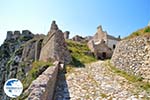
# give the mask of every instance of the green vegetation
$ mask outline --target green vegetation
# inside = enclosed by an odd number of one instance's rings
[[[123,39],[128,39],[133,38],[139,36],[150,36],[150,26],[148,26],[144,28],[136,31],[134,32],[129,36]]]
[[[42,71],[43,73],[48,67],[53,65],[52,62],[46,62],[40,61],[36,61],[32,63],[32,67],[25,78],[22,80],[24,89],[24,91],[27,89],[34,79],[35,80],[41,73],[42,75]],[[29,94],[29,92],[25,93],[24,93],[17,99],[20,100],[25,100],[25,98],[27,98]],[[22,62],[20,66],[23,68],[26,67],[27,63],[26,62]]]
[[[105,65],[109,67],[109,69],[113,71],[115,73],[127,79],[128,81],[133,83],[136,87],[146,90],[148,92],[150,92],[150,83],[146,82],[144,82],[142,77],[138,76],[132,75],[124,71],[117,68],[110,63],[110,60],[107,60],[105,63]]]
[[[31,82],[37,78],[44,70],[50,66],[52,66],[52,63],[50,62],[36,61],[37,62],[33,62],[31,70],[29,71],[27,75],[23,80],[24,90],[28,88],[28,87],[31,83]]]
[[[71,65],[75,67],[84,67],[85,62],[86,63],[89,63],[97,60],[96,59],[95,57],[91,55],[87,55],[87,51],[88,53],[90,51],[86,44],[87,43],[81,43],[69,40],[65,41],[67,42],[68,48],[71,53],[72,59]]]
[[[142,81],[143,78],[142,77],[129,74],[128,73],[113,66],[110,62],[110,60],[107,60],[106,63],[106,65],[110,67],[111,70],[115,73],[119,74],[119,75],[124,77],[128,80],[132,82],[137,82]]]
[[[148,28],[147,26],[144,30],[144,33],[149,32],[150,34],[150,25]]]
[[[7,63],[6,64],[6,70],[8,76],[9,73],[10,65],[14,62],[10,59],[10,61],[9,59]]]
[[[21,41],[27,41],[31,39],[31,37],[20,36],[19,39]]]
[[[107,98],[109,96],[105,95],[107,94],[101,93],[101,97],[103,98]]]
[[[17,98],[17,100],[22,100],[26,100],[30,93],[31,92],[26,92],[28,93],[24,93],[22,94]],[[16,99],[13,99],[11,100],[16,100]]]

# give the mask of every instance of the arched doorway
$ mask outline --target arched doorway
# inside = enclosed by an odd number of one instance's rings
[[[113,46],[113,49],[117,48],[116,47],[115,43]]]
[[[102,56],[104,60],[106,57],[106,52],[102,52]]]

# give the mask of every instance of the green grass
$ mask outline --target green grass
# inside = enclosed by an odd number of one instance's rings
[[[150,26],[148,28],[147,26],[144,30],[144,33],[150,32]]]
[[[27,75],[22,81],[24,89],[22,90],[25,91],[27,88],[28,90],[28,88],[34,79],[35,80],[41,73],[42,75],[42,71],[43,72],[49,67],[53,65],[52,62],[46,62],[40,61],[36,61],[32,63],[32,67],[30,71],[29,71]],[[25,93],[26,92],[22,92],[24,93],[20,96],[19,96],[17,100],[25,100],[25,98],[27,98],[29,94],[29,92]],[[27,66],[26,65],[25,63],[24,63],[23,62],[21,66],[22,68]]]
[[[130,35],[129,36],[124,38],[125,39],[129,39],[139,36],[148,36],[149,38],[150,34],[150,26],[148,26],[142,29],[140,29],[134,32]]]
[[[20,95],[17,99],[11,99],[14,100],[26,100],[30,93],[28,92],[29,93],[24,93]]]
[[[43,74],[41,73],[45,70],[42,69],[45,69],[49,67],[50,66],[52,66],[52,63],[50,62],[36,61],[37,62],[33,62],[32,67],[32,69],[28,72],[27,76],[23,79],[24,90],[28,88],[32,81],[36,79],[40,74]]]
[[[125,77],[126,79],[132,82],[138,82],[143,80],[143,78],[142,77],[129,74],[128,73],[113,66],[110,62],[110,60],[107,60],[109,61],[105,61],[107,62],[107,66],[109,66],[113,72],[114,72],[120,75],[121,76]]]
[[[101,97],[103,98],[107,98],[109,96],[105,95],[107,94],[101,93]]]
[[[117,68],[111,64],[110,60],[107,60],[105,63],[105,65],[109,67],[111,71],[112,71],[117,74],[125,78],[131,83],[132,83],[138,88],[140,88],[146,90],[148,92],[150,92],[150,83],[146,82],[144,82],[142,77],[133,75],[126,72]]]
[[[11,65],[13,61],[10,59],[9,60],[6,64],[6,68],[7,76],[7,78],[10,71],[10,65]]]
[[[30,37],[20,36],[19,39],[21,41],[27,41],[33,38]]]
[[[84,66],[85,63],[89,63],[97,60],[96,59],[95,57],[91,55],[91,56],[86,54],[85,52],[86,52],[90,51],[86,44],[87,43],[81,43],[69,40],[65,41],[67,42],[68,48],[71,53],[72,59],[71,65],[72,65],[76,67],[84,67]]]

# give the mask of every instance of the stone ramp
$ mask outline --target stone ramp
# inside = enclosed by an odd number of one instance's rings
[[[144,91],[137,94],[137,92],[136,87],[123,77],[120,76],[112,72],[111,71],[108,67],[104,66],[103,61],[100,61],[96,62],[89,64],[86,65],[85,68],[72,68],[72,70],[66,74],[62,73],[59,73],[55,91],[54,100],[147,100],[149,99],[144,99],[146,94],[145,93]]]

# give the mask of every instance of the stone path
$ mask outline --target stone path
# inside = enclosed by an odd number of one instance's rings
[[[109,68],[103,65],[103,61],[100,61],[89,64],[87,64],[85,68],[72,68],[71,71],[67,70],[68,71],[67,74],[62,73],[64,72],[59,72],[58,79],[55,91],[54,100],[150,100],[150,96],[147,95],[145,91],[140,91],[140,93],[137,93],[137,88],[127,80],[125,78],[118,75],[112,72],[111,71]]]

